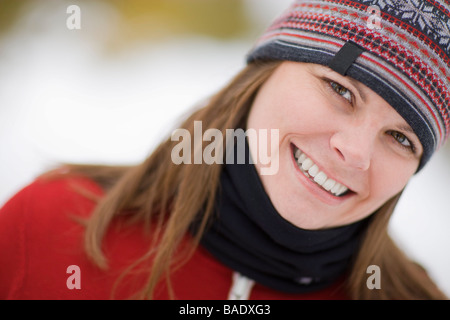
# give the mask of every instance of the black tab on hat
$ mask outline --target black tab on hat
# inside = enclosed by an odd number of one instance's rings
[[[347,71],[353,63],[364,51],[364,49],[358,45],[348,40],[344,45],[336,54],[330,62],[328,66],[335,71],[341,74],[341,75],[345,76]]]

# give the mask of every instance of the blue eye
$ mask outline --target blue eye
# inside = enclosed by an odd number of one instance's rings
[[[339,84],[333,81],[329,81],[330,85],[335,92],[339,95],[345,99],[350,103],[352,102],[352,95],[351,91]]]

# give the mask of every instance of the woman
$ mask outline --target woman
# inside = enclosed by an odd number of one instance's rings
[[[69,165],[43,176],[10,200],[0,212],[0,243],[3,271],[0,275],[0,297],[5,298],[57,298],[248,299],[446,299],[444,295],[421,268],[402,253],[388,236],[387,225],[402,191],[413,174],[421,169],[449,136],[449,45],[450,33],[446,27],[450,14],[450,7],[443,1],[426,2],[426,10],[409,1],[385,2],[371,0],[296,1],[269,29],[250,52],[247,67],[225,88],[183,122],[176,134],[161,143],[146,161],[135,167],[117,167]],[[196,132],[199,122],[204,133],[200,138]],[[184,148],[186,141],[193,141],[193,148]],[[237,134],[228,139],[230,128]],[[263,148],[269,157],[261,159]],[[209,154],[215,161],[204,161]]]

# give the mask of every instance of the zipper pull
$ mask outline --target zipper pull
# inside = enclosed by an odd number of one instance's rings
[[[233,280],[232,285],[228,298],[228,300],[248,300],[253,286],[254,285],[254,281],[244,276],[237,272],[234,272],[233,275],[232,282]]]

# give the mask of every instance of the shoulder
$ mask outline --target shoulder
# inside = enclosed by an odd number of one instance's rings
[[[53,219],[55,214],[60,213],[66,213],[70,212],[84,216],[88,214],[86,211],[92,208],[95,203],[95,197],[99,198],[103,193],[100,187],[93,181],[83,176],[67,175],[59,175],[51,178],[43,176],[37,178],[32,182],[21,189],[4,204],[0,209],[0,218],[1,224],[11,220],[23,224],[25,220],[35,218],[41,221],[47,218]]]
[[[52,177],[42,176],[35,179],[32,183],[25,187],[12,198],[12,202],[20,202],[25,201],[29,208],[43,209],[67,207],[79,207],[81,210],[80,204],[92,204],[94,198],[103,195],[101,188],[95,182],[88,178],[80,175],[59,175]]]
[[[83,176],[65,175],[60,175],[50,178],[45,176],[39,177],[19,191],[0,208],[0,220],[18,220],[23,221],[23,219],[35,215],[38,211],[40,220],[57,211],[62,211],[65,209],[71,209],[85,216],[86,212],[82,209],[88,209],[92,207],[95,197],[100,197],[103,193],[100,187],[93,181]]]
[[[79,176],[66,176],[62,175],[57,178],[40,177],[22,189],[6,202],[0,210],[0,264],[2,268],[0,275],[0,298],[14,297],[18,292],[23,292],[22,288],[29,286],[28,282],[32,281],[37,285],[43,278],[38,275],[51,272],[51,265],[55,264],[55,254],[74,248],[74,244],[79,243],[83,228],[73,217],[84,218],[89,216],[96,204],[92,197],[85,196],[92,195],[101,196],[102,192],[99,186],[89,179]],[[39,270],[34,278],[29,277],[33,273],[31,269]]]
[[[47,225],[53,225],[66,219],[68,215],[76,215],[82,218],[87,217],[92,209],[95,205],[95,197],[101,197],[102,191],[96,183],[86,177],[78,176],[63,176],[63,175],[55,178],[39,177],[19,191],[10,199],[8,200],[0,210],[0,225],[13,224],[17,227],[26,223],[32,221],[31,227],[35,228]]]
[[[43,235],[47,237],[68,226],[74,223],[74,218],[86,218],[89,216],[96,204],[96,197],[99,198],[103,193],[99,186],[91,180],[83,176],[65,175],[58,175],[60,176],[49,178],[44,176],[38,178],[18,192],[0,209],[0,234],[11,233],[11,230],[15,230],[28,237]]]

